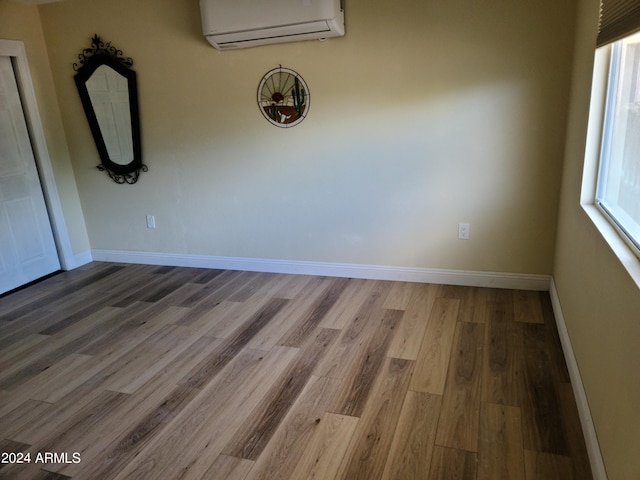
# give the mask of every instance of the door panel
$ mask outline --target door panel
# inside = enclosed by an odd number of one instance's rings
[[[60,264],[31,144],[13,68],[10,57],[0,55],[0,294],[60,269]]]

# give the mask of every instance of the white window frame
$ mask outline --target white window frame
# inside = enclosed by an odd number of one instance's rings
[[[613,139],[617,133],[614,127],[617,98],[621,93],[619,89],[622,64],[623,47],[622,40],[611,44],[610,49],[606,100],[597,184],[596,189],[596,205],[607,218],[636,255],[640,258],[640,235],[637,230],[637,223],[623,210],[616,212],[612,211],[602,200],[605,196],[607,178],[610,173],[620,169],[620,157],[611,157]],[[640,34],[628,36],[633,38],[633,44],[640,43]]]
[[[598,48],[595,52],[587,135],[580,202],[583,209],[618,259],[640,289],[640,253],[611,219],[607,212],[599,206],[596,197],[604,128],[610,66],[612,49],[611,44]]]

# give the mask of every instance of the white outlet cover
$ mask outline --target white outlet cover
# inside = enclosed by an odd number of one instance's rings
[[[466,223],[459,223],[458,226],[458,237],[459,239],[463,239],[465,240],[470,238],[470,224]]]

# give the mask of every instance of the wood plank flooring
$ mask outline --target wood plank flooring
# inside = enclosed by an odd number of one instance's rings
[[[0,297],[0,479],[79,479],[369,480],[450,479],[501,480],[584,480],[592,478],[576,409],[547,293],[354,279],[101,263],[94,263]]]

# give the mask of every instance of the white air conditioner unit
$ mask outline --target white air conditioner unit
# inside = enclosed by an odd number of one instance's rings
[[[344,11],[341,0],[200,0],[203,31],[206,38],[217,49],[231,49],[286,42],[334,37],[344,35]]]

